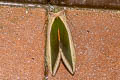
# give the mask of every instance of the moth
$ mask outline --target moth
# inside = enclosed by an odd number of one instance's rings
[[[75,55],[75,51],[73,43],[71,34],[67,23],[66,20],[65,12],[64,11],[60,11],[56,13],[53,12],[49,12],[48,15],[48,20],[47,35],[47,43],[46,48],[47,60],[48,66],[50,71],[53,76],[55,75],[59,67],[60,61],[62,60],[68,70],[71,74],[74,74],[75,70],[75,63],[76,59]]]

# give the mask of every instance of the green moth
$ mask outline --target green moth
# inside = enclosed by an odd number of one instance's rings
[[[64,63],[66,67],[71,74],[74,74],[75,70],[75,50],[74,48],[71,34],[66,21],[66,17],[64,11],[62,11],[55,13],[49,12],[48,17],[48,22],[47,37],[47,44],[46,49],[47,57],[47,61],[50,71],[53,76],[55,75],[58,68],[61,60],[63,60]]]

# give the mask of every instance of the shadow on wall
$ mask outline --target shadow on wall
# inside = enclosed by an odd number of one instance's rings
[[[48,4],[48,3],[53,5],[57,5],[70,6],[86,7],[101,8],[108,8],[112,9],[110,8],[115,9],[120,9],[120,1],[118,0],[0,0],[0,1],[5,2],[13,2],[17,3],[15,2],[20,3],[25,3],[40,4]]]

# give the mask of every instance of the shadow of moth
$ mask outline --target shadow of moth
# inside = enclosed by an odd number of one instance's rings
[[[63,11],[61,11],[56,13],[50,12],[48,14],[48,21],[47,36],[47,43],[46,48],[47,60],[48,66],[50,71],[53,76],[55,75],[59,66],[61,60],[63,60],[64,63],[66,67],[71,74],[74,74],[75,70],[75,51],[73,43],[71,34],[67,23],[66,20],[65,12]]]

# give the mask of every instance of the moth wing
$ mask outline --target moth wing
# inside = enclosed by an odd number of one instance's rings
[[[60,44],[61,42],[60,46],[62,51],[61,52],[62,59],[67,68],[71,73],[72,74],[74,74],[75,70],[75,61],[76,61],[75,57],[76,59],[75,55],[75,51],[73,43],[72,38],[70,31],[66,22],[66,17],[64,16],[60,16],[59,21],[60,25],[59,23],[60,35]]]
[[[59,47],[58,32],[58,28],[56,20],[56,17],[51,17],[50,15],[49,20],[47,32],[47,48],[46,53],[47,51],[47,57],[48,65],[50,69],[50,71],[52,74],[54,76],[59,66],[60,61],[61,57],[61,54],[59,52]]]

